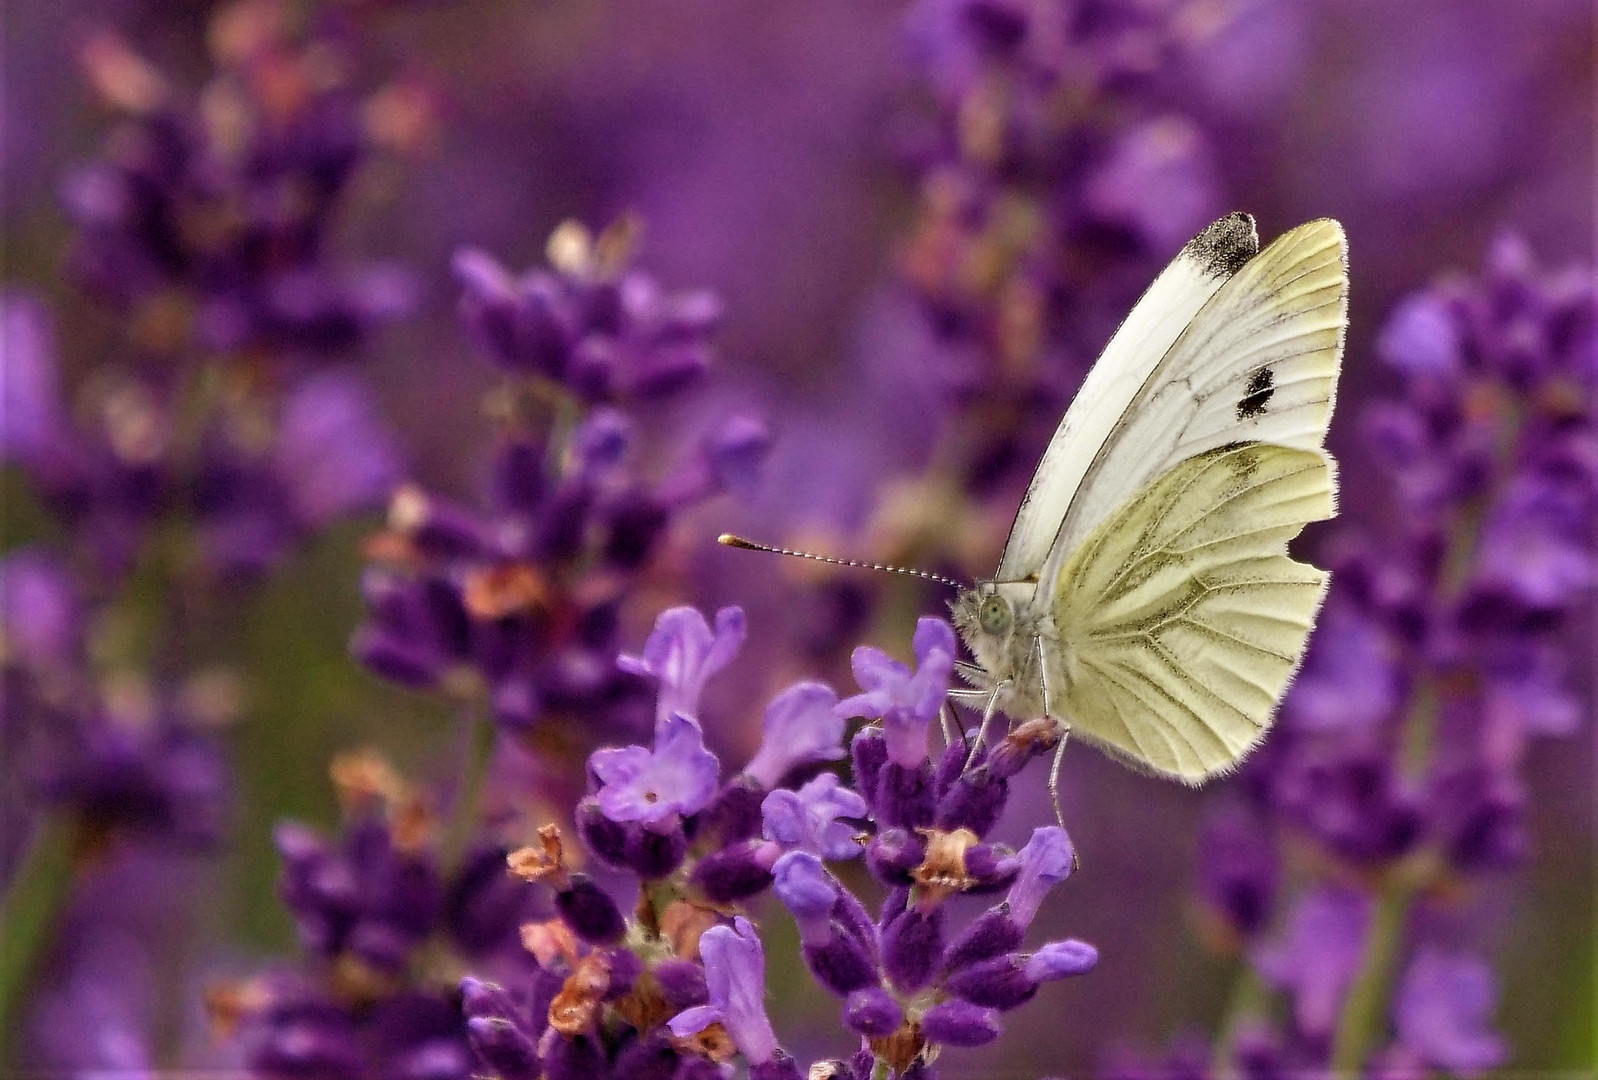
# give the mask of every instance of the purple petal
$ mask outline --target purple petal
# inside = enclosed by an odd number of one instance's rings
[[[720,1006],[707,1004],[689,1008],[671,1019],[668,1024],[673,1034],[681,1038],[696,1034],[713,1024],[721,1022],[725,1019],[724,1011]]]
[[[763,949],[758,935],[749,921],[740,915],[732,928],[722,925],[712,927],[701,936],[700,945],[712,1004],[721,1006],[722,1021],[739,1050],[752,1065],[770,1060],[776,1052],[778,1044],[765,1010],[765,965]]]
[[[774,788],[788,772],[799,766],[843,757],[842,740],[846,724],[844,717],[836,713],[838,698],[831,688],[817,682],[801,682],[781,692],[768,705],[764,715],[764,734],[760,747],[744,771],[768,789]]]
[[[1032,955],[1026,962],[1025,971],[1028,978],[1036,982],[1052,981],[1084,973],[1092,969],[1098,963],[1099,953],[1094,946],[1076,939],[1048,943]]]

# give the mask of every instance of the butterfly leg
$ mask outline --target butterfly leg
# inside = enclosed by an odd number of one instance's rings
[[[1063,829],[1064,824],[1058,789],[1060,770],[1064,752],[1069,740],[1070,729],[1069,725],[1061,725],[1060,736],[1052,760],[1048,790],[1058,825]],[[1073,872],[1080,869],[1079,858],[1073,846]]]
[[[1044,651],[1044,643],[1042,635],[1034,639],[1040,674],[1045,717],[1054,717],[1047,661]]]
[[[1009,685],[1008,680],[995,684],[988,695],[988,699],[984,707],[983,716],[976,738],[973,743],[962,771],[967,770],[973,767],[978,752],[985,744],[986,738],[992,719],[997,707],[997,702],[1000,692]]]

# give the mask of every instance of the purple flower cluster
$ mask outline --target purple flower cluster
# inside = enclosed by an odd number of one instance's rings
[[[920,178],[919,218],[901,253],[902,272],[923,303],[928,342],[938,355],[961,357],[961,398],[977,383],[984,410],[1003,410],[1006,421],[981,423],[983,442],[964,448],[973,487],[980,491],[1032,462],[1026,450],[1046,437],[1076,376],[1168,254],[1225,209],[1210,137],[1165,84],[1194,44],[1194,3],[1145,4],[1121,0],[1085,5],[1054,0],[925,0],[913,7],[906,26],[912,57],[933,105],[914,152]]]
[[[1073,872],[1075,852],[1063,828],[1039,827],[1020,851],[986,840],[1007,801],[1009,777],[1046,745],[1026,735],[1013,736],[967,770],[963,740],[929,757],[928,728],[944,707],[956,649],[953,630],[942,620],[921,619],[915,637],[915,671],[870,647],[855,651],[854,673],[865,692],[838,704],[837,712],[881,721],[854,737],[852,755],[855,779],[875,835],[862,835],[866,867],[887,893],[877,918],[824,865],[825,852],[794,850],[775,863],[776,893],[797,919],[806,965],[820,984],[844,1000],[843,1022],[898,1072],[926,1076],[940,1046],[973,1047],[991,1042],[1003,1031],[999,1015],[1032,999],[1042,983],[1087,971],[1098,960],[1095,949],[1072,938],[1023,949],[1024,936],[1046,893]],[[958,930],[946,926],[953,897],[1003,894],[1004,898]]]
[[[1293,1000],[1291,1029],[1275,1038],[1275,1059],[1287,1066],[1357,1068],[1376,1062],[1399,1073],[1440,1069],[1473,1076],[1506,1061],[1508,1048],[1490,1026],[1495,989],[1491,970],[1469,944],[1472,907],[1461,902],[1461,884],[1521,866],[1529,853],[1525,752],[1534,739],[1573,735],[1583,711],[1562,667],[1570,622],[1596,578],[1590,522],[1598,499],[1598,437],[1592,409],[1594,367],[1593,280],[1589,270],[1543,271],[1520,241],[1505,237],[1492,249],[1481,277],[1449,279],[1400,303],[1381,334],[1377,350],[1402,380],[1402,396],[1371,404],[1363,418],[1372,443],[1385,453],[1396,512],[1388,528],[1346,534],[1334,544],[1335,582],[1303,672],[1285,704],[1283,723],[1244,775],[1248,799],[1224,807],[1209,823],[1201,886],[1215,923],[1247,948],[1258,977]],[[1281,889],[1270,828],[1309,844],[1324,863],[1323,881],[1290,899],[1277,939],[1263,940]]]
[[[414,287],[405,271],[386,265],[340,266],[330,258],[331,235],[353,178],[377,141],[333,36],[295,34],[284,11],[272,4],[239,4],[217,19],[210,36],[217,73],[194,101],[108,30],[89,34],[80,52],[87,79],[105,101],[125,115],[107,143],[106,156],[71,173],[62,192],[66,208],[81,230],[72,263],[80,280],[125,313],[138,347],[157,356],[193,347],[230,354],[265,349],[304,355],[347,351],[372,329],[408,310]]]
[[[125,573],[149,553],[162,521],[181,519],[193,525],[193,549],[172,552],[173,562],[193,562],[202,573],[253,577],[273,567],[308,536],[338,519],[380,506],[398,479],[398,454],[364,386],[346,373],[328,372],[299,378],[277,395],[256,394],[218,373],[208,387],[175,384],[158,374],[132,369],[105,374],[70,397],[61,391],[61,364],[48,314],[40,302],[22,293],[0,294],[0,351],[4,352],[5,428],[0,434],[0,460],[20,466],[35,494],[65,527],[93,572],[112,579]],[[206,395],[200,420],[195,424],[196,395]]]
[[[723,780],[719,760],[706,749],[696,711],[706,677],[731,660],[744,633],[740,612],[726,608],[711,625],[693,608],[663,612],[640,658],[622,658],[659,679],[661,712],[653,745],[600,749],[589,760],[591,794],[576,807],[577,831],[596,860],[638,879],[638,904],[630,920],[610,889],[571,867],[558,828],[546,826],[538,844],[510,856],[515,873],[548,889],[557,918],[523,928],[538,974],[493,984],[469,978],[462,987],[469,1031],[482,1068],[506,1080],[567,1080],[594,1075],[715,1076],[736,1055],[762,1080],[800,1077],[799,1065],[782,1049],[764,1005],[765,947],[743,906],[770,887],[797,919],[805,964],[820,984],[843,999],[844,1026],[862,1042],[851,1058],[819,1063],[831,1076],[869,1078],[875,1065],[901,1076],[930,1077],[939,1046],[982,1046],[1000,1034],[999,1014],[1031,999],[1043,983],[1089,970],[1098,958],[1093,947],[1071,939],[1026,949],[1022,941],[1047,892],[1072,872],[1074,851],[1062,828],[1038,828],[1021,852],[983,839],[1004,806],[1008,778],[1041,747],[1012,740],[963,776],[963,744],[929,757],[928,728],[942,707],[953,665],[954,631],[940,620],[923,619],[916,636],[917,671],[864,647],[855,658],[864,694],[841,701],[823,684],[801,682],[778,695],[767,708],[763,744],[742,772]],[[861,857],[886,894],[876,920],[826,865]],[[854,775],[865,796],[818,767],[840,757],[846,720],[863,714],[883,720],[853,740]],[[1004,897],[954,934],[945,902],[963,894]]]
[[[616,667],[619,605],[660,546],[675,513],[710,496],[751,485],[770,441],[763,423],[742,414],[721,421],[687,450],[663,448],[647,437],[639,409],[684,386],[705,370],[716,305],[703,295],[664,295],[649,278],[624,268],[626,227],[616,226],[594,241],[576,224],[567,224],[549,242],[554,270],[514,278],[480,252],[462,252],[455,262],[465,289],[460,312],[468,335],[505,371],[506,381],[494,400],[504,427],[495,451],[489,504],[479,511],[407,485],[391,501],[390,529],[370,546],[375,558],[362,583],[370,617],[355,637],[354,652],[371,670],[404,685],[429,688],[482,684],[499,724],[518,731],[563,715],[592,730],[604,715],[622,730],[638,730],[648,701],[636,667]],[[677,459],[664,472],[647,467],[670,453]]]
[[[207,998],[214,1023],[233,1039],[243,1066],[261,1076],[310,1075],[353,1078],[404,1075],[466,1079],[473,1071],[455,978],[462,964],[495,971],[522,967],[520,926],[547,911],[504,874],[505,850],[480,837],[454,865],[440,851],[440,827],[424,799],[373,753],[358,753],[335,759],[333,773],[346,809],[346,824],[336,842],[293,822],[280,826],[275,839],[283,864],[282,896],[295,919],[305,956],[301,965],[214,987]]]
[[[47,810],[72,820],[79,844],[88,850],[131,840],[145,845],[190,848],[214,843],[220,836],[227,798],[226,769],[208,729],[229,718],[231,694],[215,680],[197,676],[186,685],[156,682],[129,669],[96,671],[87,647],[89,611],[64,564],[42,551],[24,548],[0,558],[0,677],[3,681],[9,788],[5,805],[10,842],[27,837]],[[2,854],[7,868],[15,852]]]

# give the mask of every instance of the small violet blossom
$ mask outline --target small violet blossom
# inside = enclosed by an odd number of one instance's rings
[[[1504,1064],[1509,1054],[1504,1038],[1489,1028],[1496,996],[1493,974],[1485,961],[1473,956],[1449,954],[1434,948],[1424,948],[1412,959],[1401,984],[1395,1010],[1395,1026],[1401,1047],[1429,1067],[1468,1077],[1479,1075]]]
[[[1293,914],[1285,939],[1260,948],[1253,960],[1268,983],[1293,992],[1295,1021],[1301,1031],[1315,1038],[1325,1038],[1335,1029],[1343,999],[1353,981],[1361,961],[1372,905],[1366,895],[1334,887],[1324,887],[1306,896]]]
[[[781,845],[786,849],[807,851],[829,860],[842,860],[857,857],[863,849],[856,839],[859,828],[840,818],[862,818],[868,814],[867,804],[859,794],[843,786],[836,775],[824,772],[795,791],[782,789],[771,792],[762,803],[765,838]]]
[[[710,1001],[706,1004],[687,1009],[668,1022],[673,1034],[681,1038],[698,1033],[715,1023],[723,1024],[739,1051],[752,1066],[770,1062],[778,1052],[778,1044],[764,1005],[765,981],[765,958],[759,935],[748,919],[739,916],[732,927],[717,925],[706,930],[700,938],[700,949]]]
[[[846,721],[837,711],[838,697],[831,688],[819,683],[801,682],[784,691],[771,701],[764,713],[763,738],[759,748],[744,770],[745,775],[753,778],[766,790],[775,789],[787,773],[800,766],[838,759],[845,756],[841,746]]]
[[[642,655],[622,655],[617,664],[626,672],[656,678],[660,684],[656,723],[663,726],[675,712],[691,716],[697,714],[699,698],[708,679],[732,661],[742,644],[746,631],[743,611],[736,607],[726,607],[717,612],[714,631],[699,610],[689,606],[671,608],[657,617],[654,630],[646,641]]]
[[[695,719],[677,712],[658,726],[653,751],[640,746],[604,749],[590,756],[590,768],[602,784],[598,797],[600,808],[611,821],[656,824],[668,821],[675,815],[691,815],[704,808],[715,793],[720,768],[716,756],[705,749],[702,730]]]
[[[879,650],[865,646],[855,649],[851,661],[853,672],[864,692],[839,702],[835,710],[842,717],[863,716],[881,720],[889,761],[904,767],[913,767],[927,758],[927,736],[930,723],[937,715],[947,694],[957,648],[952,627],[941,619],[921,618],[912,641],[918,668],[914,671]]]

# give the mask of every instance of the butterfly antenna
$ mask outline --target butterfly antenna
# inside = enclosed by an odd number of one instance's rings
[[[811,560],[827,564],[902,574],[947,585],[958,589],[966,586],[961,582],[938,574],[915,569],[835,558],[812,553],[788,549],[757,543],[735,535],[723,533],[718,538],[718,543],[733,548],[771,553]]]

